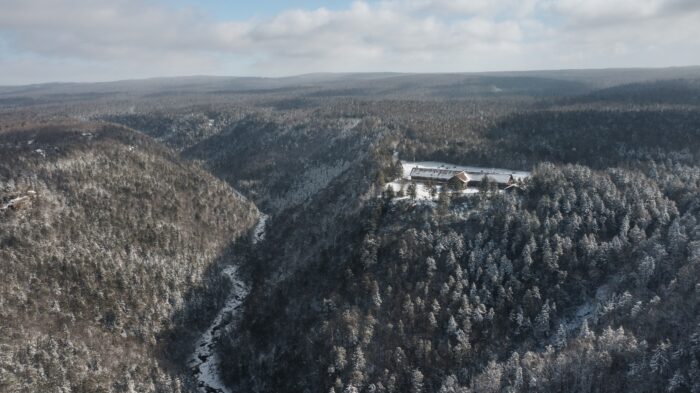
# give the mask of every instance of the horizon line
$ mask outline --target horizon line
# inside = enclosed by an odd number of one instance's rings
[[[276,76],[246,75],[232,75],[198,74],[166,76],[154,76],[80,82],[67,80],[63,81],[50,81],[19,84],[1,84],[0,88],[33,87],[40,87],[50,85],[78,85],[101,84],[136,82],[200,78],[237,79],[258,79],[277,80],[299,78],[322,75],[363,75],[382,74],[398,76],[421,75],[466,75],[524,73],[553,72],[607,71],[652,70],[683,69],[700,68],[700,64],[693,64],[689,65],[682,65],[651,67],[638,66],[622,67],[578,68],[527,69],[510,70],[476,71],[432,72],[409,72],[387,71],[322,71]]]
[[[235,79],[263,79],[274,80],[300,78],[321,75],[363,75],[382,74],[398,76],[419,75],[478,75],[520,73],[557,72],[602,71],[660,70],[700,68],[700,64],[681,65],[652,67],[637,66],[623,67],[577,68],[548,68],[481,71],[424,72],[377,71],[322,71],[276,76],[250,75],[232,75],[198,74],[163,76],[152,76],[79,82],[67,80],[62,80],[16,84],[0,84],[0,88],[29,87],[39,87],[51,85],[81,85],[138,82],[165,80],[202,78]]]

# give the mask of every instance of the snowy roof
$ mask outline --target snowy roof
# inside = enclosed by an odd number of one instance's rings
[[[466,174],[462,171],[442,169],[430,168],[426,168],[414,167],[410,173],[411,178],[426,178],[438,180],[446,181],[452,178],[457,175],[461,174],[466,177]]]
[[[469,176],[463,171],[461,171],[457,173],[453,176],[455,177],[459,180],[465,183],[469,182],[471,180]]]
[[[488,178],[495,182],[499,184],[507,184],[510,180],[512,175],[514,180],[518,180],[511,174],[499,173],[492,173],[482,172],[474,173],[470,172],[469,175],[471,180],[481,182],[484,177],[488,176]]]
[[[507,185],[512,177],[513,181],[524,180],[530,176],[529,172],[509,170],[510,169],[490,168],[486,168],[467,166],[463,166],[437,162],[414,162],[402,161],[403,171],[403,177],[406,179],[430,179],[438,181],[447,181],[459,173],[465,173],[469,182],[481,182],[484,176],[488,176],[493,181],[502,185]]]

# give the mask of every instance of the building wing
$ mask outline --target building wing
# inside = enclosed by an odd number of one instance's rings
[[[412,180],[428,180],[446,182],[459,173],[464,173],[461,171],[449,170],[445,169],[423,168],[415,167],[410,171],[410,176]]]

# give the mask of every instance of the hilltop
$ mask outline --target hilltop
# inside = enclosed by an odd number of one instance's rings
[[[0,132],[0,196],[29,195],[30,202],[0,212],[0,311],[1,325],[0,390],[31,392],[54,391],[60,388],[86,391],[135,389],[144,392],[156,384],[174,390],[180,388],[174,348],[188,344],[189,337],[179,334],[184,326],[193,331],[216,311],[216,304],[198,304],[199,293],[227,295],[218,272],[228,262],[233,242],[248,235],[259,214],[255,206],[223,183],[192,164],[182,160],[147,137],[123,127],[86,123],[63,122]]]

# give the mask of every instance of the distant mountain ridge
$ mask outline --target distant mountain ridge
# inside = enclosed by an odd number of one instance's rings
[[[188,93],[200,93],[216,91],[230,91],[271,90],[285,88],[313,88],[328,89],[346,85],[368,89],[381,95],[382,89],[400,86],[407,83],[423,89],[434,88],[442,84],[462,83],[466,80],[478,80],[482,78],[496,78],[502,80],[513,78],[532,78],[536,80],[557,81],[580,84],[590,89],[603,88],[626,84],[668,79],[700,78],[700,65],[687,67],[657,68],[555,70],[451,73],[395,73],[387,72],[365,73],[316,73],[283,77],[192,76],[155,78],[86,83],[45,83],[21,86],[0,86],[0,98],[5,97],[32,96],[57,94],[112,93],[146,94],[163,89]]]

